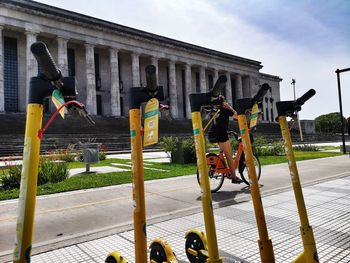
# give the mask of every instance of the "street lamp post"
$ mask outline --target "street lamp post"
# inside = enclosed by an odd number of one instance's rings
[[[303,141],[303,136],[302,132],[301,125],[299,117],[299,113],[297,111],[297,117],[299,130],[300,136],[300,140]],[[294,102],[296,99],[295,84],[296,83],[295,79],[292,79],[291,85],[292,84],[293,86],[294,98]]]
[[[345,125],[343,116],[342,105],[341,90],[340,77],[340,73],[348,71],[350,71],[350,68],[347,68],[343,69],[338,69],[335,71],[337,75],[338,90],[339,102],[340,112],[340,116],[342,128],[342,139],[343,149],[343,153],[346,154],[345,139],[345,135],[344,131],[345,129]]]

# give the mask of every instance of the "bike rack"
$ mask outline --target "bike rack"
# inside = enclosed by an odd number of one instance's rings
[[[314,89],[311,89],[301,97],[295,101],[281,101],[276,103],[278,114],[278,119],[286,151],[291,179],[296,201],[300,222],[300,231],[302,239],[304,250],[293,262],[300,263],[298,262],[314,263],[318,263],[319,261],[314,237],[312,228],[309,224],[308,218],[300,181],[292,144],[290,132],[287,121],[287,117],[293,117],[297,112],[301,110],[301,106],[316,93]]]
[[[260,193],[258,181],[255,168],[253,161],[253,155],[246,115],[246,111],[252,108],[254,104],[260,102],[265,95],[268,89],[270,89],[269,85],[265,83],[261,87],[257,94],[256,94],[254,98],[248,98],[238,99],[236,102],[238,118],[238,122],[244,150],[250,183],[250,187],[251,193],[255,214],[257,224],[258,228],[259,238],[258,242],[260,254],[261,261],[264,263],[271,262],[275,262],[275,260],[272,243],[271,239],[269,237]]]

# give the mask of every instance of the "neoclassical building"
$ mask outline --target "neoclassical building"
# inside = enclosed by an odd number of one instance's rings
[[[257,92],[259,84],[266,82],[272,87],[263,100],[264,121],[273,123],[276,116],[275,104],[280,98],[280,77],[261,73],[261,62],[201,47],[106,21],[28,0],[0,0],[0,112],[25,112],[28,93],[29,79],[40,71],[30,49],[31,44],[37,41],[45,42],[64,76],[75,76],[77,80],[78,100],[85,104],[90,114],[106,116],[128,116],[127,90],[133,86],[146,86],[145,65],[152,64],[156,66],[159,85],[163,86],[166,100],[170,107],[172,116],[177,119],[190,118],[189,94],[195,92],[204,92],[211,88],[220,75],[226,75],[228,80],[224,93],[228,101],[234,104],[235,99],[252,96]],[[44,106],[47,113],[54,110],[48,99]]]

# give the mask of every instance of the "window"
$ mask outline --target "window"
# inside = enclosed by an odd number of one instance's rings
[[[67,49],[68,63],[68,76],[73,77],[75,77],[76,74],[75,69],[75,50],[70,48]]]
[[[208,75],[208,78],[209,90],[212,90],[213,88],[213,84],[214,86],[213,81],[213,76],[212,75]]]
[[[200,92],[200,76],[199,72],[196,72],[196,92]]]
[[[182,86],[183,104],[182,102],[183,108],[183,116],[184,118],[188,117],[186,115],[186,92],[185,77],[185,70],[180,71],[182,72]]]
[[[99,54],[95,53],[94,56],[95,72],[95,78],[96,90],[100,90],[101,89],[101,85],[100,70],[100,65]]]
[[[18,59],[17,52],[17,39],[13,38],[4,37],[4,87],[5,107],[5,111],[16,112],[18,111],[18,64],[17,57]]]

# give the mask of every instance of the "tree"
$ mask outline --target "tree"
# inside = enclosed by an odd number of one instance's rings
[[[318,116],[315,120],[315,124],[316,132],[329,133],[333,133],[333,134],[337,133],[341,133],[341,129],[342,125],[340,119],[340,113],[338,112],[333,112],[335,113],[330,113],[323,115]],[[344,129],[346,126],[346,120],[343,116],[345,126]]]

